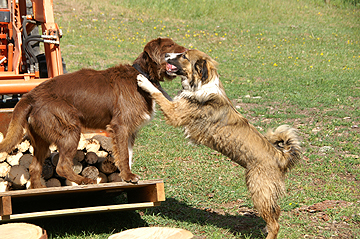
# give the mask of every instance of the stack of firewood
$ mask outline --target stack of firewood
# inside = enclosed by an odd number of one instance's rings
[[[74,172],[83,176],[91,178],[97,181],[97,183],[116,182],[122,181],[119,176],[119,172],[114,163],[114,159],[111,154],[112,148],[111,138],[100,135],[96,135],[92,137],[85,137],[82,133],[77,153],[73,160],[73,168]],[[11,153],[0,153],[0,192],[11,190],[30,188],[30,182],[29,167],[33,158],[33,148],[31,145],[29,140],[25,138]],[[49,149],[49,155],[43,166],[42,179],[44,186],[48,187],[71,186],[76,185],[75,183],[61,177],[57,174],[55,169],[59,159],[59,154],[55,145],[51,145]],[[3,135],[0,132],[0,143],[3,139]]]

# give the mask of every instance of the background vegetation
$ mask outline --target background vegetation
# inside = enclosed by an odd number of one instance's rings
[[[151,39],[159,37],[170,37],[183,46],[204,51],[219,62],[219,72],[227,93],[240,112],[262,132],[268,128],[284,124],[289,124],[299,129],[303,142],[304,159],[287,177],[287,195],[279,201],[283,210],[280,219],[281,228],[279,238],[359,238],[360,232],[360,133],[360,9],[357,0],[332,0],[329,5],[319,0],[256,0],[252,1],[222,0],[197,1],[179,0],[110,0],[106,1],[84,0],[54,0],[56,21],[64,32],[61,44],[62,55],[70,72],[83,68],[104,69],[120,63],[131,63]],[[50,238],[105,238],[114,233],[130,228],[144,226],[158,226],[179,227],[189,230],[198,238],[265,238],[261,231],[265,224],[253,208],[244,181],[243,169],[223,156],[207,148],[188,144],[181,130],[166,125],[159,111],[154,120],[141,130],[135,148],[135,162],[133,171],[141,175],[143,179],[161,179],[165,180],[166,201],[159,207],[146,210],[38,220],[33,222],[47,229]],[[317,203],[325,204],[327,200],[336,200],[336,205],[312,213],[306,208]],[[172,96],[180,89],[180,83],[177,79],[162,85]]]

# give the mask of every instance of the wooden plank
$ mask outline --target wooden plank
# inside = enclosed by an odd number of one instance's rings
[[[3,196],[5,197],[0,197],[0,216],[2,216],[11,215],[12,213],[12,207],[11,200],[11,196]]]
[[[164,182],[161,180],[145,180],[143,181],[139,181],[138,184],[135,184],[123,182],[106,183],[100,184],[91,184],[87,185],[69,186],[58,187],[48,188],[35,189],[21,190],[2,192],[0,193],[0,197],[6,196],[21,197],[26,197],[34,195],[38,196],[41,195],[63,193],[68,193],[86,191],[98,191],[107,190],[126,189],[146,187],[145,186]]]
[[[155,183],[157,184],[149,185],[146,187],[135,189],[129,190],[128,193],[128,198],[129,202],[144,202],[148,201],[153,202],[161,201],[165,201],[164,184],[165,183]]]
[[[160,202],[147,202],[145,203],[140,203],[122,204],[116,205],[100,206],[80,208],[70,209],[58,210],[38,212],[27,213],[10,215],[10,217],[6,218],[1,218],[1,221],[17,220],[27,218],[38,218],[55,216],[66,215],[75,215],[87,213],[92,212],[104,212],[112,210],[120,211],[121,210],[134,210],[143,209],[160,205]]]

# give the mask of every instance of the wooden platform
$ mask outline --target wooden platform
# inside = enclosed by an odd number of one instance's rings
[[[148,208],[160,205],[161,201],[165,201],[164,184],[162,180],[148,180],[141,181],[137,184],[126,183],[122,182],[91,185],[71,186],[37,189],[11,191],[0,193],[0,222],[28,218],[38,218],[43,217],[76,214],[80,214],[94,212],[103,212],[113,210],[132,210]]]

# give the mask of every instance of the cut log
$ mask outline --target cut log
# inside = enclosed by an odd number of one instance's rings
[[[6,179],[13,183],[13,186],[16,188],[21,188],[25,186],[28,181],[30,177],[28,170],[23,166],[19,165],[16,165],[11,167],[6,177]]]
[[[8,156],[8,153],[4,152],[1,152],[0,155],[0,162],[4,162]]]
[[[158,239],[158,238],[165,239],[170,239],[174,238],[179,239],[188,239],[193,238],[193,234],[189,231],[182,229],[178,228],[158,227],[144,227],[140,228],[136,228],[127,230],[110,236],[108,239],[120,239],[137,238]]]
[[[107,177],[104,173],[100,172],[99,171],[99,175],[97,179],[97,184],[103,183],[107,183],[108,181]]]
[[[30,154],[34,155],[32,154],[34,154],[34,149],[32,145],[30,145],[29,150]]]
[[[117,172],[113,173],[108,176],[108,182],[123,182],[123,180],[121,178],[119,173]]]
[[[50,178],[50,179],[46,181],[46,187],[61,187],[61,182],[56,178]]]
[[[57,152],[55,152],[50,155],[50,159],[53,165],[54,166],[56,167],[58,163],[59,159],[59,153]]]
[[[105,149],[104,150],[108,152],[112,152],[113,148],[112,139],[109,137],[107,137],[103,135],[96,135],[91,138],[97,140],[100,144],[101,148]]]
[[[9,154],[6,160],[11,166],[19,165],[19,161],[20,159],[23,155],[23,153],[21,152],[19,152],[13,155],[10,154],[10,156]]]
[[[114,159],[113,157],[109,155],[108,157],[104,158],[100,158],[99,163],[97,165],[100,171],[106,174],[110,174],[116,171],[117,169],[117,168],[114,163]]]
[[[80,150],[84,150],[86,148],[87,142],[87,141],[84,135],[81,133],[80,139],[79,141],[78,148],[76,149]]]
[[[81,150],[77,150],[77,152],[74,158],[74,160],[78,160],[76,161],[81,162],[85,159],[85,153]]]
[[[41,176],[40,181],[42,186],[46,187],[46,182],[44,178],[42,177]],[[26,184],[26,189],[30,189],[31,185],[30,179]]]
[[[78,186],[78,184],[74,182],[70,181],[67,179],[65,181],[65,185],[68,186]]]
[[[24,223],[10,223],[6,224],[0,225],[1,237],[3,239],[23,239],[25,238],[30,239],[46,239],[48,238],[45,230],[44,230],[40,227],[32,224]]]
[[[18,150],[19,151],[23,153],[29,150],[30,145],[30,141],[29,140],[25,140],[23,141],[16,146],[16,147]]]
[[[5,181],[5,180],[1,178],[0,181],[0,192],[4,192],[9,191],[9,190],[11,183],[7,181]]]
[[[73,159],[73,170],[76,174],[80,174],[82,171],[83,170],[83,166],[80,162],[75,159]]]
[[[0,143],[3,141],[4,137],[3,133],[0,132]]]
[[[8,173],[11,167],[7,162],[1,162],[0,165],[0,177],[5,177]]]
[[[30,154],[24,154],[20,159],[19,161],[19,165],[21,165],[27,168],[28,170],[29,168],[29,167],[34,157],[35,156],[33,156]]]
[[[82,176],[95,180],[97,180],[97,179],[99,175],[99,170],[94,166],[89,166],[85,168],[84,168],[82,172],[81,173]]]
[[[98,157],[95,152],[87,152],[86,156],[85,157],[86,164],[87,163],[89,164],[92,165],[98,162]]]
[[[55,144],[51,144],[49,147],[50,152],[53,153],[57,152],[57,146]]]
[[[97,153],[95,152],[99,151],[100,147],[100,144],[98,140],[94,139],[91,139],[87,141],[86,147],[86,151],[89,152],[93,152]]]
[[[99,157],[106,158],[109,154],[109,153],[103,150],[98,150],[100,151],[96,152],[96,155]]]
[[[46,159],[43,166],[42,173],[42,177],[46,180],[50,179],[54,174],[54,165],[53,167],[52,163],[50,159]]]

